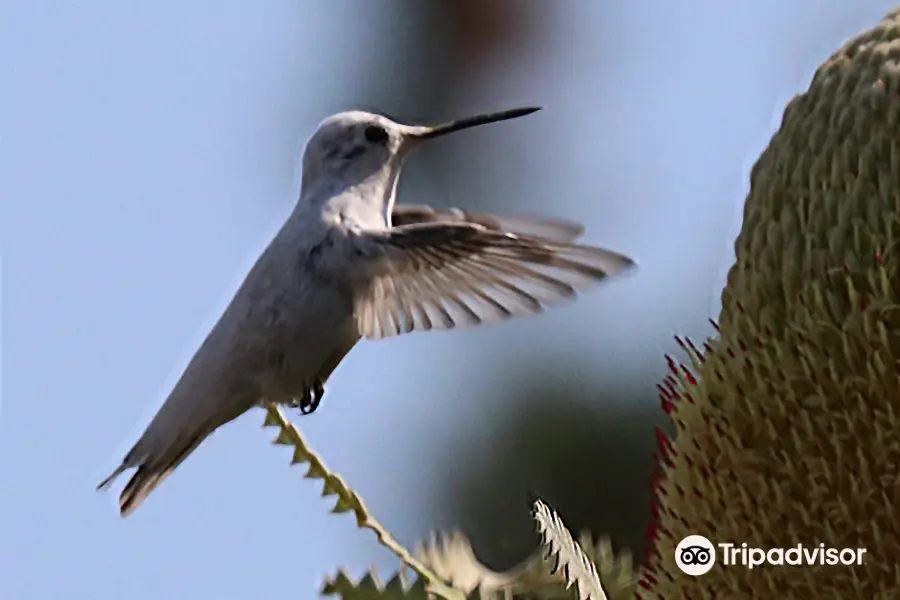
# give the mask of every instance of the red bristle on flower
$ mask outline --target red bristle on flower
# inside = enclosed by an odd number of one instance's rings
[[[690,338],[688,337],[687,342],[694,355],[701,363],[706,361],[706,357],[703,352],[701,352]]]
[[[710,318],[708,320],[711,325],[716,331],[720,331],[719,326],[716,321]]]
[[[671,441],[669,437],[663,429],[659,426],[654,426],[654,433],[657,443],[661,447],[671,447]]]
[[[677,401],[677,395],[672,388],[672,386],[667,380],[662,383],[657,384],[657,388],[661,397],[671,402]]]
[[[743,340],[739,340],[738,343],[738,345],[741,351],[745,352],[747,349],[747,347]]]
[[[688,349],[687,348],[685,344],[685,343],[680,336],[674,336],[674,338],[677,344],[684,350]]]
[[[667,412],[667,407],[674,404],[673,400],[668,393],[662,390],[659,390],[658,396],[660,403],[660,405],[664,412]]]
[[[697,380],[692,373],[688,368],[682,365],[682,369],[683,373],[689,384],[693,386],[697,384]]]
[[[676,363],[670,355],[666,354],[665,359],[667,363],[668,370],[672,373],[677,375],[677,367]]]
[[[735,358],[735,353],[731,348],[727,348],[726,351],[730,358]]]
[[[665,384],[668,394],[668,396],[673,403],[678,403],[681,399],[676,387],[671,380],[666,380]]]
[[[883,263],[882,253],[876,253],[876,260],[877,264],[882,265]]]
[[[658,462],[668,461],[669,456],[669,450],[665,444],[657,441],[658,451]]]
[[[745,311],[744,305],[740,302],[738,302],[737,301],[736,306],[739,311],[739,312],[744,313]]]

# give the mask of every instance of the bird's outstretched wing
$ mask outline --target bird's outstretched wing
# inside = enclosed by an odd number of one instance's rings
[[[474,223],[462,222],[428,222],[402,225],[382,231],[365,231],[352,236],[359,288],[356,295],[355,312],[361,334],[370,339],[386,338],[408,332],[459,328],[541,312],[543,308],[571,297],[589,285],[625,269],[634,263],[629,258],[608,250],[512,233]]]
[[[548,241],[566,243],[572,242],[583,234],[584,228],[581,224],[571,221],[554,218],[535,216],[509,216],[470,212],[457,208],[448,208],[438,209],[425,205],[394,205],[391,216],[392,226],[400,226],[427,223],[466,223],[480,225],[488,229],[520,235],[537,237]]]

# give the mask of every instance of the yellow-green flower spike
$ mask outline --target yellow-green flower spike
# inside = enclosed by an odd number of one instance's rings
[[[662,434],[653,550],[638,594],[645,600],[757,599],[766,598],[809,600],[820,598],[880,600],[900,597],[900,279],[900,12],[895,10],[873,29],[852,39],[818,69],[807,92],[789,102],[780,128],[752,170],[742,229],[735,246],[737,259],[728,276],[717,338],[698,350],[684,344],[693,363],[689,369],[670,361],[671,376],[661,388],[663,403],[677,427],[674,441]],[[716,548],[717,563],[708,573],[694,577],[683,573],[675,563],[675,546],[691,533],[713,541],[760,548],[866,548],[861,566],[724,566],[721,548]]]

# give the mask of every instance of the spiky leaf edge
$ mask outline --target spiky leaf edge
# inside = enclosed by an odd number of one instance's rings
[[[543,544],[547,549],[547,558],[554,558],[553,574],[562,569],[568,587],[572,585],[576,586],[580,600],[608,600],[594,564],[573,538],[557,513],[541,500],[537,499],[534,503],[532,516],[543,539]]]
[[[262,427],[279,427],[279,432],[272,444],[290,446],[294,448],[290,466],[303,463],[308,465],[304,478],[321,480],[323,484],[322,496],[338,496],[331,513],[353,512],[359,528],[371,530],[376,536],[380,544],[396,555],[402,562],[415,572],[423,582],[426,591],[445,600],[465,600],[465,593],[446,584],[394,538],[370,513],[359,495],[347,485],[339,475],[330,472],[318,455],[307,445],[300,432],[291,422],[286,419],[277,406],[268,403],[265,407],[266,417]]]
[[[338,595],[344,600],[429,600],[433,597],[428,594],[422,579],[418,579],[410,586],[406,580],[402,571],[396,574],[386,585],[382,585],[374,569],[370,569],[362,578],[355,582],[342,570],[325,583],[321,593],[328,596]]]

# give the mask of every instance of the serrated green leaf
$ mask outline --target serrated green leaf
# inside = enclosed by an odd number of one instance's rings
[[[335,485],[334,480],[326,476],[324,481],[320,495],[323,497],[331,495],[337,495],[341,490],[340,486]]]
[[[262,427],[271,427],[280,426],[279,420],[272,415],[267,411]]]
[[[295,447],[291,460],[291,466],[308,462],[308,458],[305,452],[300,449]]]
[[[557,513],[539,499],[534,502],[534,516],[545,545],[553,559],[554,565],[550,572],[563,571],[567,586],[572,585],[576,586],[579,600],[608,600],[595,565],[573,538]]]
[[[544,559],[545,550],[541,548],[515,568],[501,573],[495,572],[481,564],[475,556],[470,544],[465,536],[458,532],[440,535],[430,534],[425,542],[416,545],[414,554],[439,576],[467,593],[469,598],[496,599],[523,598],[571,600],[577,592],[568,587],[563,573],[550,573],[556,558]],[[586,532],[581,535],[584,553],[593,560],[594,555],[606,555],[602,562],[594,561],[610,600],[633,600],[637,585],[638,579],[631,569],[630,555],[624,553],[619,561],[613,556],[611,543],[605,538],[595,545],[590,535]]]
[[[322,496],[338,496],[331,513],[353,512],[356,518],[358,527],[371,530],[381,544],[395,554],[401,561],[415,572],[422,584],[422,590],[427,589],[430,595],[448,600],[464,600],[464,593],[449,586],[398,542],[393,537],[369,512],[362,500],[339,476],[329,471],[317,454],[308,447],[299,430],[283,416],[277,406],[270,404],[266,406],[267,416],[264,424],[278,426],[280,430],[275,443],[295,446],[291,464],[308,461],[309,465],[304,477],[322,480]],[[372,587],[355,585],[339,573],[335,579],[326,584],[326,588],[333,591],[328,593],[352,594],[357,590]],[[343,596],[347,598],[360,598],[365,596]]]
[[[387,586],[382,586],[379,581],[375,572],[371,570],[355,583],[341,570],[335,577],[325,583],[321,591],[322,594],[331,596],[338,595],[344,600],[433,600],[433,596],[429,595],[421,581],[417,581],[414,585],[408,586],[403,585],[396,576]]]
[[[313,479],[325,479],[326,471],[316,464],[312,462],[309,462],[307,470],[303,477]],[[308,461],[308,457],[304,459]]]
[[[273,442],[273,444],[282,445],[293,445],[293,441],[284,430],[281,430]]]
[[[346,503],[340,498],[338,498],[334,506],[331,510],[332,513],[339,514],[353,511],[354,507],[351,506]]]
[[[404,590],[410,587],[407,580],[402,571],[398,571],[388,582],[385,588],[389,590]]]
[[[359,584],[360,587],[371,587],[374,589],[383,589],[383,587],[375,572],[373,568],[370,568],[362,578],[360,579]]]

